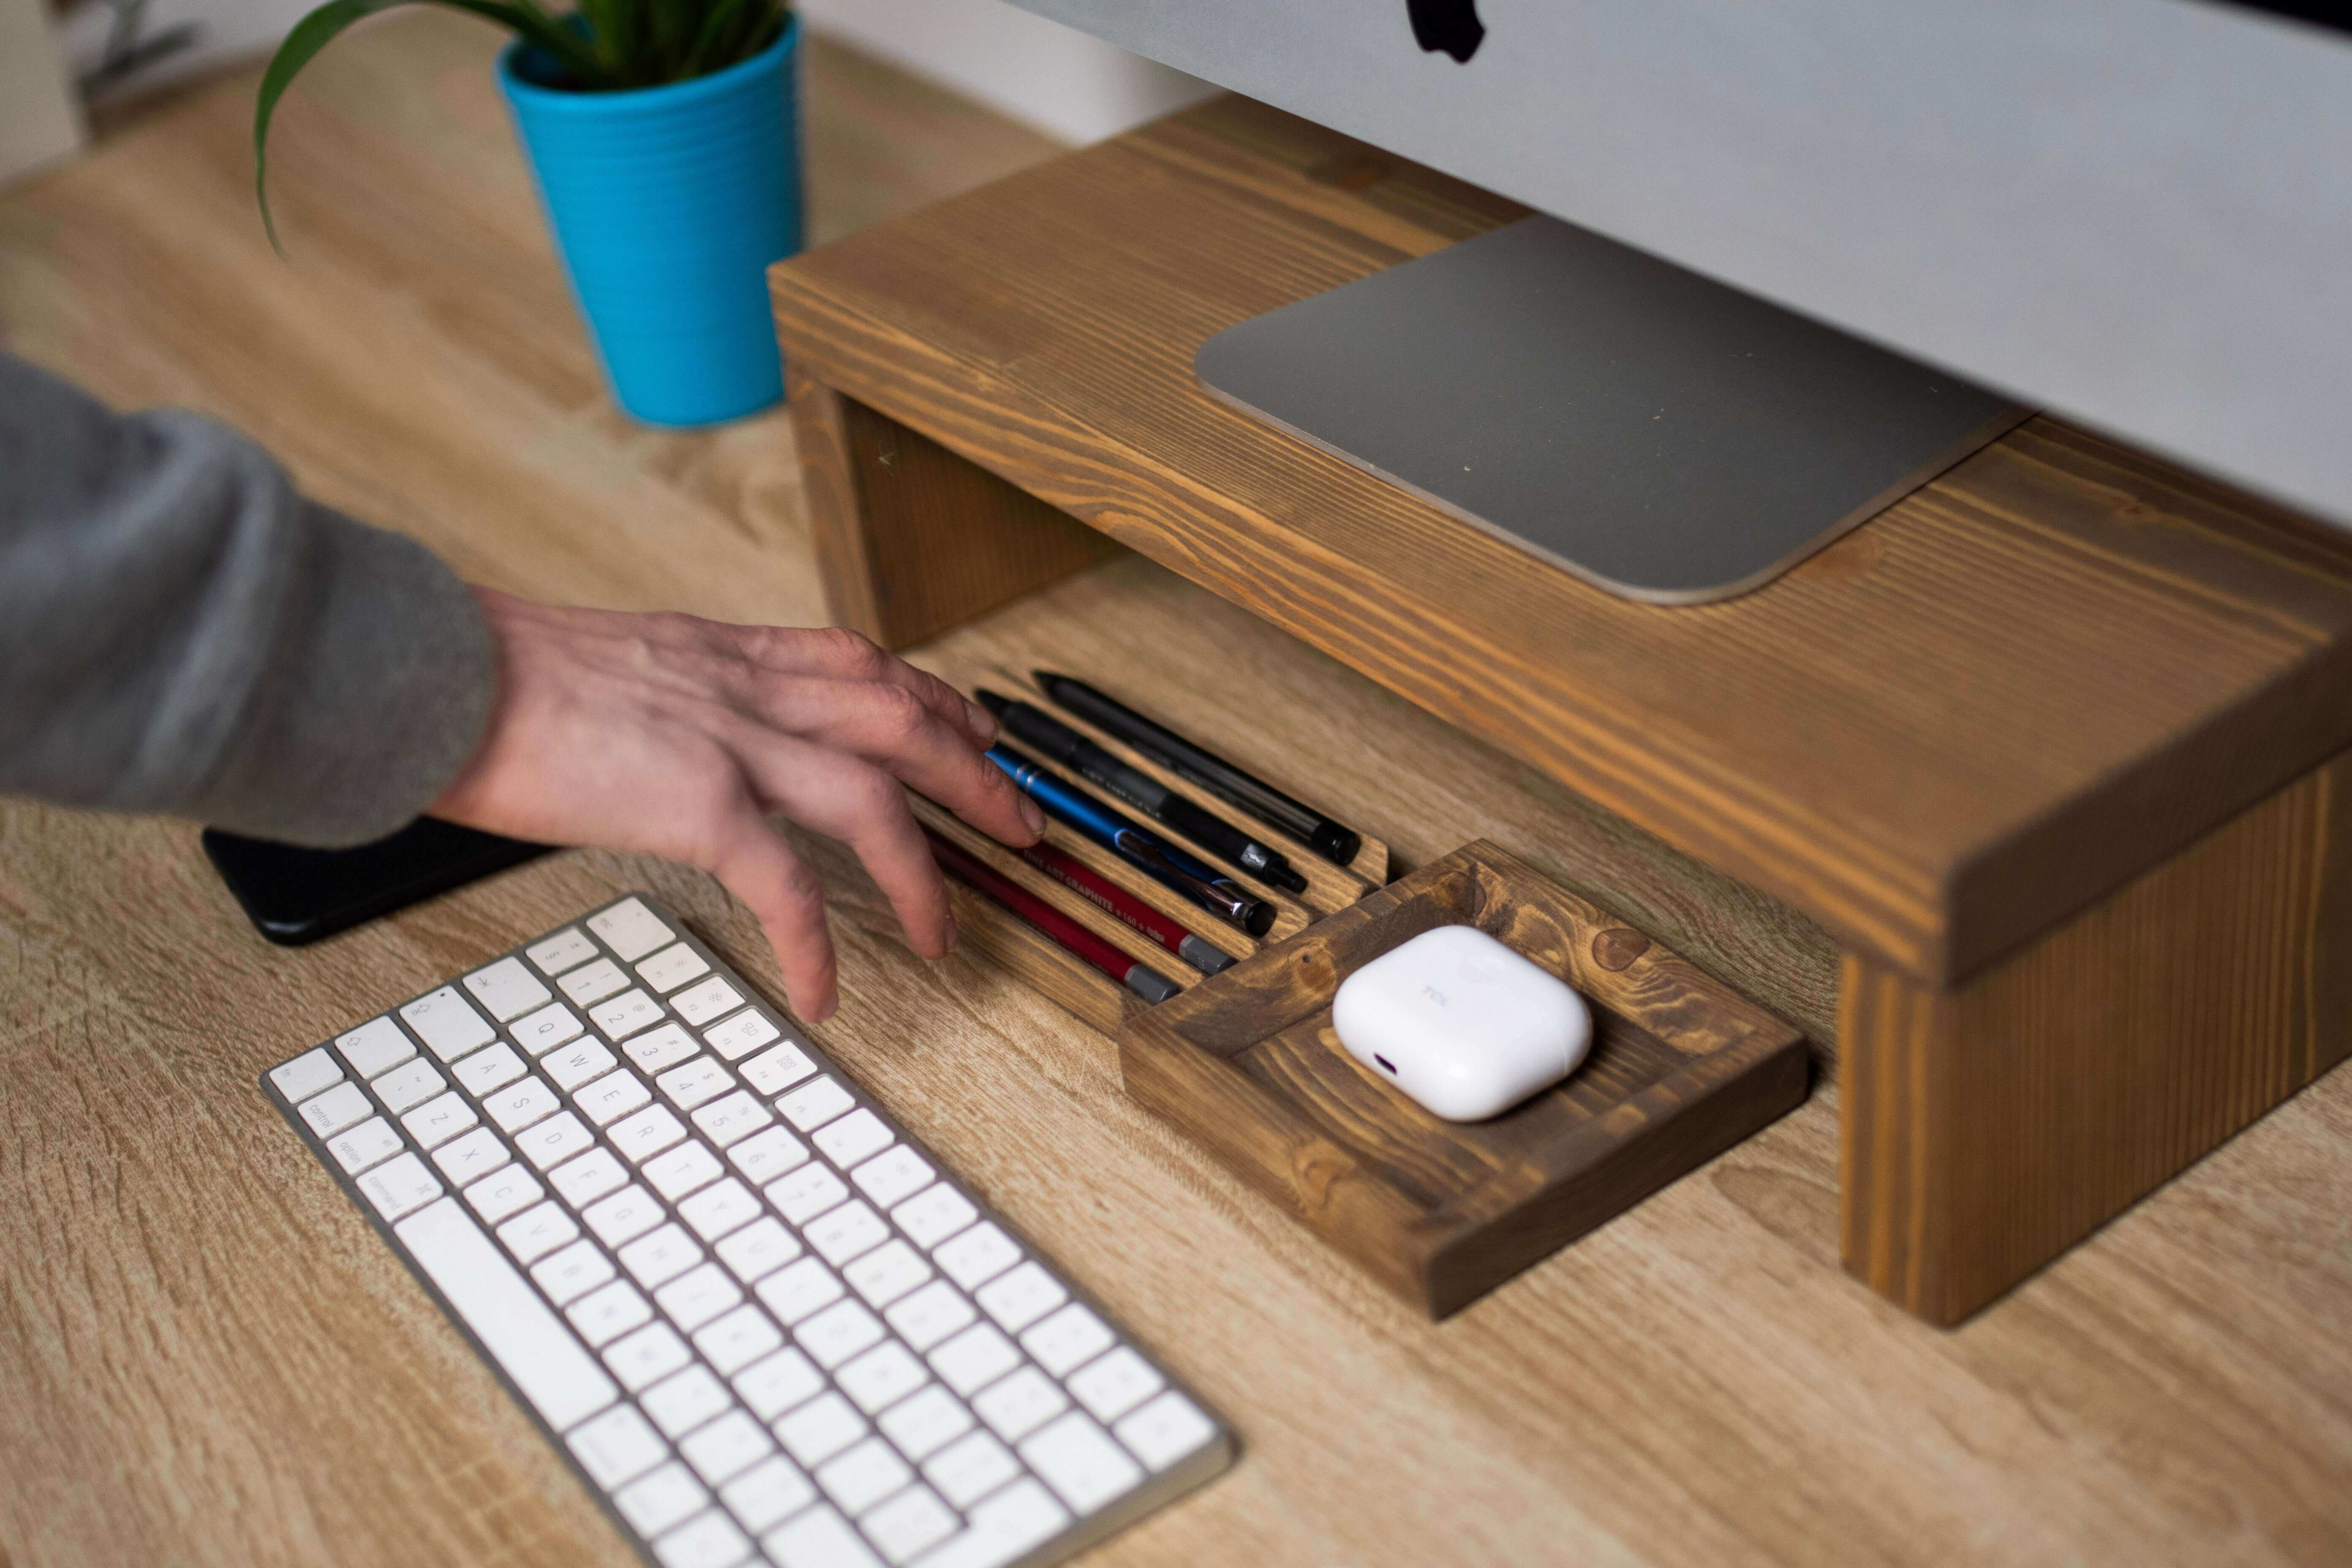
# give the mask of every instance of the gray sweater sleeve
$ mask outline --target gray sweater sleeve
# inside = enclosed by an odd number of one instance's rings
[[[117,416],[67,383],[0,353],[0,790],[78,805],[179,815],[255,836],[320,846],[359,843],[394,830],[433,800],[470,755],[485,726],[498,672],[488,628],[469,593],[444,564],[413,540],[364,526],[303,498],[261,448],[225,426],[181,410]]]

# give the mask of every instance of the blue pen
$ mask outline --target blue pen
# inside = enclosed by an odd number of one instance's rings
[[[1067,782],[1012,749],[999,744],[985,754],[1045,811],[1193,902],[1257,937],[1269,931],[1276,913],[1272,905],[1253,896],[1211,867],[1092,799]]]

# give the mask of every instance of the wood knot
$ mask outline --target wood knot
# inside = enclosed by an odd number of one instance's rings
[[[1649,939],[1642,933],[1630,928],[1617,927],[1601,931],[1593,938],[1591,950],[1593,961],[1601,969],[1612,972],[1622,972],[1642,956],[1651,945]]]

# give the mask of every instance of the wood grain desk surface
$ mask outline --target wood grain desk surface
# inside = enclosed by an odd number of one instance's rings
[[[1223,328],[1520,216],[1510,204],[1244,100],[1222,100],[778,266],[772,275],[781,336],[811,374],[1255,611],[1692,854],[1801,908],[1847,943],[1934,984],[1970,974],[2352,742],[2352,541],[2050,419],[2036,418],[1771,585],[1717,605],[1664,610],[1612,596],[1210,396],[1192,374],[1194,349]]]
[[[2352,1076],[2326,1079],[1957,1334],[1928,1331],[1842,1275],[1835,1258],[1836,1114],[1832,1092],[1440,1328],[1421,1322],[1121,1097],[1111,1043],[973,960],[914,961],[864,882],[830,855],[845,1005],[823,1037],[891,1106],[1235,1418],[1249,1448],[1229,1477],[1090,1557],[1104,1567],[1429,1568],[1429,1564],[2342,1563],[2352,1549]],[[261,1100],[253,1076],[290,1051],[626,886],[652,887],[761,984],[775,974],[751,925],[705,878],[638,859],[570,853],[311,950],[271,950],[245,930],[184,826],[13,805],[0,807],[0,1559],[15,1568],[88,1564],[625,1564],[632,1560],[548,1449]],[[637,432],[601,406],[498,116],[487,29],[437,16],[396,20],[339,44],[283,128],[291,271],[267,261],[246,205],[243,89],[205,99],[0,203],[0,315],[16,346],[127,401],[171,397],[226,413],[290,452],[307,484],[425,537],[476,574],[541,594],[792,620],[814,616],[788,434],[780,417],[701,438]],[[926,655],[977,658],[1048,647],[1105,663],[1157,645],[1219,650],[1267,694],[1259,724],[1316,755],[1377,724],[1397,774],[1334,773],[1334,796],[1386,824],[1409,865],[1481,833],[1537,856],[1589,807],[1165,572],[1129,560],[1022,605]],[[818,192],[845,168],[1015,163],[1038,146],[820,52],[813,114],[860,117],[819,143]],[[1821,935],[1793,921],[1778,950],[1798,965]]]

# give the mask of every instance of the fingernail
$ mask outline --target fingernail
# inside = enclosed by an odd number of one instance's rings
[[[943,921],[943,949],[946,953],[954,953],[960,942],[960,927],[950,913]]]
[[[982,737],[987,743],[993,744],[1000,732],[997,721],[985,707],[967,700],[966,706],[974,731]]]
[[[1046,819],[1037,804],[1026,795],[1017,796],[1023,820],[1034,835],[1042,837],[1046,830]]]

